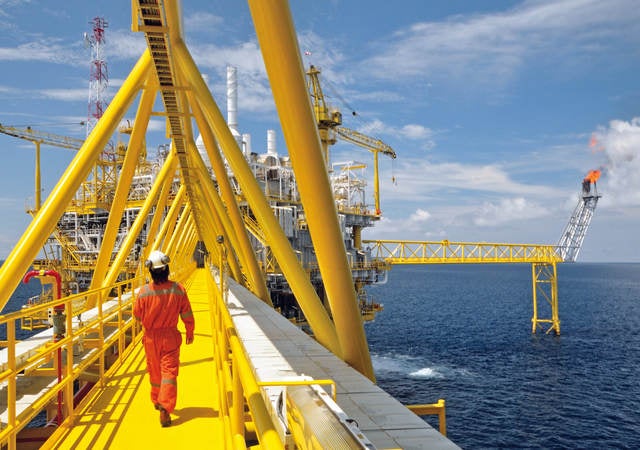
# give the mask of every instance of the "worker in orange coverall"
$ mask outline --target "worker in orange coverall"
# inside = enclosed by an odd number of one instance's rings
[[[193,343],[195,323],[190,302],[183,286],[178,283],[169,280],[169,257],[158,250],[152,251],[145,263],[153,281],[141,287],[138,293],[133,312],[136,319],[142,322],[144,330],[143,342],[146,355],[147,368],[151,385],[151,399],[156,409],[160,411],[160,422],[162,427],[171,426],[171,415],[177,402],[177,377],[180,363],[179,356],[182,337],[176,326],[180,317],[186,328],[186,344]]]

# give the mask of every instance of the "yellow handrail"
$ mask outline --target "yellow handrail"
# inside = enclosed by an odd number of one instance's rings
[[[65,419],[74,418],[73,394],[73,383],[83,374],[87,374],[89,369],[96,365],[101,383],[108,367],[104,357],[108,349],[117,348],[118,359],[113,364],[113,369],[125,358],[129,351],[125,344],[126,337],[135,342],[141,330],[132,318],[131,311],[133,300],[132,288],[139,286],[144,280],[137,278],[123,281],[110,286],[50,301],[0,316],[0,326],[6,325],[7,337],[0,355],[6,351],[6,359],[1,357],[0,383],[7,383],[7,420],[0,432],[0,445],[6,445],[8,449],[15,449],[17,434],[21,430],[62,393]],[[66,336],[54,341],[52,329],[37,333],[40,337],[31,349],[24,350],[18,355],[17,345],[22,342],[24,348],[29,339],[19,342],[15,335],[16,324],[25,318],[51,309],[59,305],[64,305]],[[40,393],[28,408],[18,412],[16,400],[18,378],[36,376],[44,382]],[[92,295],[99,299],[96,308],[89,309],[86,305],[78,308],[78,303]],[[59,381],[55,375],[58,365],[62,366],[62,376]],[[64,350],[66,357],[57,359],[58,349]],[[108,297],[114,289],[117,293],[116,297]],[[86,323],[77,318],[83,315],[87,318]],[[74,357],[74,347],[77,353]]]

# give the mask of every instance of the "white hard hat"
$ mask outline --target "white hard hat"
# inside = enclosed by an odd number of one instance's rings
[[[145,263],[146,267],[150,269],[160,269],[165,267],[170,261],[170,257],[158,250],[155,250],[150,253],[149,257]]]

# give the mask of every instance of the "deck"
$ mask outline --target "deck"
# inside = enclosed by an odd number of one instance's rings
[[[186,283],[196,320],[195,342],[191,346],[182,345],[181,366],[178,381],[178,400],[171,427],[160,428],[158,413],[149,401],[149,386],[142,346],[138,345],[117,373],[79,409],[77,424],[70,430],[60,429],[42,448],[70,449],[75,448],[140,448],[171,449],[191,446],[199,448],[221,448],[224,440],[222,419],[218,416],[219,402],[213,358],[208,294],[204,271],[198,270]],[[339,359],[243,288],[231,281],[227,301],[235,326],[255,371],[258,382],[295,380],[309,375],[315,379],[333,379],[336,383],[338,408],[342,416],[355,420],[362,432],[375,448],[397,448],[418,449],[423,448],[452,449],[458,447],[366,378]],[[275,411],[278,396],[284,387],[265,387],[265,393]]]

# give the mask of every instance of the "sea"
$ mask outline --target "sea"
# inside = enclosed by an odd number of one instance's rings
[[[530,265],[430,265],[394,266],[385,285],[367,287],[369,294],[384,305],[384,310],[365,326],[378,384],[404,404],[434,403],[442,397],[446,403],[447,436],[454,442],[465,449],[640,449],[640,264],[613,264],[575,263],[558,265],[558,291],[561,334],[532,333],[532,278]],[[437,416],[428,416],[424,419],[437,428]]]
[[[640,449],[640,264],[610,264],[576,263],[558,265],[559,314],[561,321],[561,336],[531,331],[532,303],[531,265],[437,265],[393,266],[387,284],[367,287],[369,294],[384,305],[384,309],[365,327],[378,384],[404,404],[434,403],[442,397],[446,402],[447,436],[464,449]],[[20,308],[27,298],[39,292],[39,283],[34,281],[28,285],[21,284],[3,312]],[[426,416],[425,421],[438,428],[437,417]],[[21,339],[28,333],[19,331]]]

